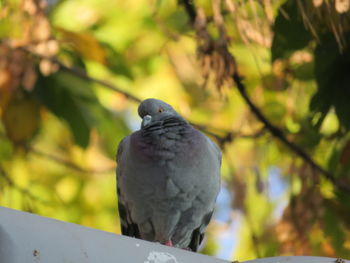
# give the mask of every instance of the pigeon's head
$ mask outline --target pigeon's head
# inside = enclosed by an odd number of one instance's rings
[[[138,108],[138,112],[139,116],[143,119],[141,126],[143,128],[148,126],[152,123],[156,122],[163,121],[170,119],[178,119],[178,120],[183,122],[184,121],[182,117],[168,104],[160,100],[151,98],[145,100],[140,104]]]

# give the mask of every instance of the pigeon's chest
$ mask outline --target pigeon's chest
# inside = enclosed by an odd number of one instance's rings
[[[204,137],[197,134],[192,135],[191,133],[181,134],[166,133],[150,138],[133,137],[131,141],[131,145],[129,153],[127,157],[128,167],[125,171],[124,176],[120,179],[124,181],[124,193],[128,198],[141,203],[147,200],[159,206],[162,205],[166,211],[171,208],[168,201],[163,201],[171,199],[173,204],[186,209],[195,198],[201,193],[207,192],[204,182],[211,184],[213,180],[217,180],[215,176],[216,170],[215,158],[204,158],[208,153],[207,145]],[[211,185],[214,185],[213,189],[217,189],[217,183]]]
[[[143,198],[149,199],[155,202],[159,202],[165,198],[176,198],[179,203],[183,202],[187,205],[188,194],[189,190],[194,188],[192,186],[193,180],[190,178],[195,174],[193,169],[196,165],[197,160],[195,156],[196,149],[198,145],[189,132],[188,134],[165,133],[156,137],[137,140],[137,144],[133,145],[132,158],[128,158],[138,162],[128,169],[129,174],[125,179],[129,181],[130,192],[142,192]],[[193,196],[198,192],[193,190]],[[142,184],[142,188],[138,187]],[[134,189],[136,186],[138,189]]]
[[[175,176],[187,167],[191,165],[191,161],[194,157],[197,145],[193,137],[191,132],[180,132],[165,132],[154,134],[151,136],[144,136],[140,133],[131,140],[132,148],[130,159],[136,161],[138,169],[138,175],[148,179],[152,179],[149,177],[157,177],[157,181],[165,177],[171,176],[171,177]]]
[[[142,138],[137,146],[137,152],[140,158],[140,160],[151,164],[156,167],[163,167],[164,169],[168,166],[170,169],[172,163],[184,162],[186,160],[186,156],[190,156],[192,151],[194,150],[195,145],[191,137],[191,134],[185,134],[173,133],[169,132],[147,138]]]

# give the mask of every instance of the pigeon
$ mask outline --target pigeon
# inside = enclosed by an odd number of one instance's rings
[[[211,139],[195,128],[173,109],[169,104],[157,99],[150,98],[143,101],[138,108],[138,113],[142,120],[140,130],[136,131],[122,140],[119,145],[117,155],[117,184],[118,206],[122,234],[125,235],[193,251],[197,250],[203,239],[205,231],[213,213],[215,203],[220,187],[221,150]]]

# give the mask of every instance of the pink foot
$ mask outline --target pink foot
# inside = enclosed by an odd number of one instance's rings
[[[173,244],[171,240],[169,240],[165,242],[164,245],[168,246],[173,247]]]

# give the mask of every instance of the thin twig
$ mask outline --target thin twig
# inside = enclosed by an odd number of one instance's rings
[[[22,195],[27,197],[32,200],[40,202],[46,205],[52,204],[52,202],[45,200],[44,200],[37,196],[31,193],[28,189],[21,187],[14,182],[8,175],[2,167],[0,165],[0,177],[4,178],[4,179],[8,185],[22,194]]]
[[[30,151],[30,152],[53,161],[65,166],[80,173],[93,174],[99,174],[113,172],[115,169],[115,167],[105,168],[107,169],[96,170],[83,168],[76,164],[58,156],[39,150],[38,149],[31,146],[26,146],[26,149]]]
[[[201,130],[208,135],[214,137],[218,142],[221,147],[227,143],[231,142],[235,139],[240,138],[247,138],[245,139],[252,138],[257,138],[263,135],[266,131],[265,127],[263,127],[256,132],[247,134],[233,131],[227,131],[221,136],[214,132],[210,131],[210,129],[205,125],[204,125],[192,123],[190,124],[192,125],[200,130]]]
[[[90,169],[86,169],[70,161],[53,154],[45,152],[34,147],[30,145],[23,144],[19,146],[23,147],[26,151],[27,151],[37,155],[38,156],[46,158],[50,160],[58,163],[71,169],[81,173],[92,174],[102,174],[112,172],[116,169],[113,165],[113,167],[97,170]],[[4,133],[0,132],[0,137],[7,139],[6,135]]]

